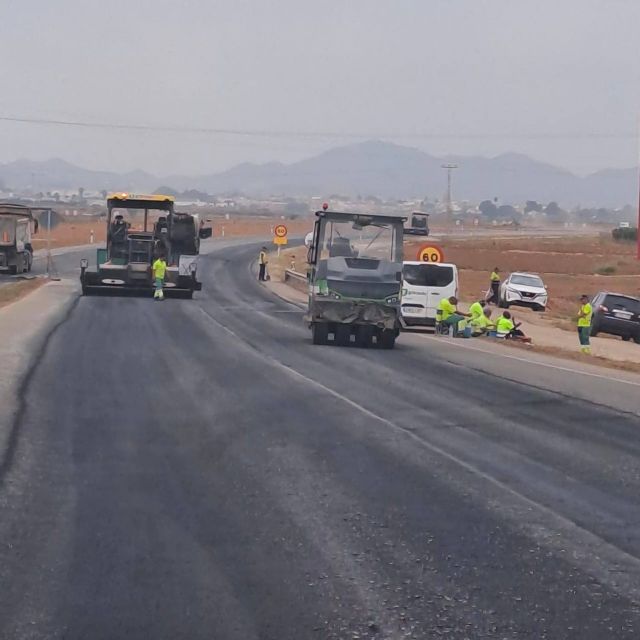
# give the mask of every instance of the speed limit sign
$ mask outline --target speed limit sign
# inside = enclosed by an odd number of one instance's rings
[[[275,236],[281,238],[288,236],[287,235],[287,228],[284,224],[280,224],[275,227],[274,232]]]
[[[420,247],[417,254],[417,260],[424,262],[429,262],[436,263],[443,262],[444,256],[442,249],[438,246],[433,244],[427,244]]]

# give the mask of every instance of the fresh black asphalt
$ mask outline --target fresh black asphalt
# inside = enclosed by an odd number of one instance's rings
[[[399,340],[395,351],[313,346],[300,310],[261,287],[250,267],[255,246],[219,249],[201,258],[202,291],[193,301],[106,297],[79,298],[50,336],[25,382],[9,450],[0,453],[0,639],[156,639],[273,640],[401,638],[597,640],[640,637],[640,419],[634,413],[566,393],[561,378],[528,386],[525,363],[518,363],[518,376],[438,341]]]

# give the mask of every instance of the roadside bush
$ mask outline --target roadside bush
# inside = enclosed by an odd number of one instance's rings
[[[611,275],[615,273],[616,271],[616,267],[611,265],[607,265],[599,267],[595,270],[595,274],[602,275]]]
[[[630,228],[619,228],[613,229],[611,233],[613,240],[618,241],[636,241],[638,237],[638,229],[629,227]]]

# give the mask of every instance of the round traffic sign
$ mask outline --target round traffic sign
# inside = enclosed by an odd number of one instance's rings
[[[274,232],[276,236],[282,238],[282,237],[286,237],[287,233],[287,228],[284,224],[280,224],[275,227]]]
[[[427,244],[421,246],[418,251],[417,256],[417,260],[425,262],[429,262],[438,263],[444,261],[444,254],[442,250],[439,246],[432,244]]]

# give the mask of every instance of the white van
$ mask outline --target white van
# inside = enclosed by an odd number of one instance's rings
[[[404,261],[403,266],[403,284],[401,302],[402,323],[406,326],[417,325],[434,326],[436,321],[436,314],[440,299],[458,295],[458,271],[455,264],[445,263],[434,263],[414,261]]]

